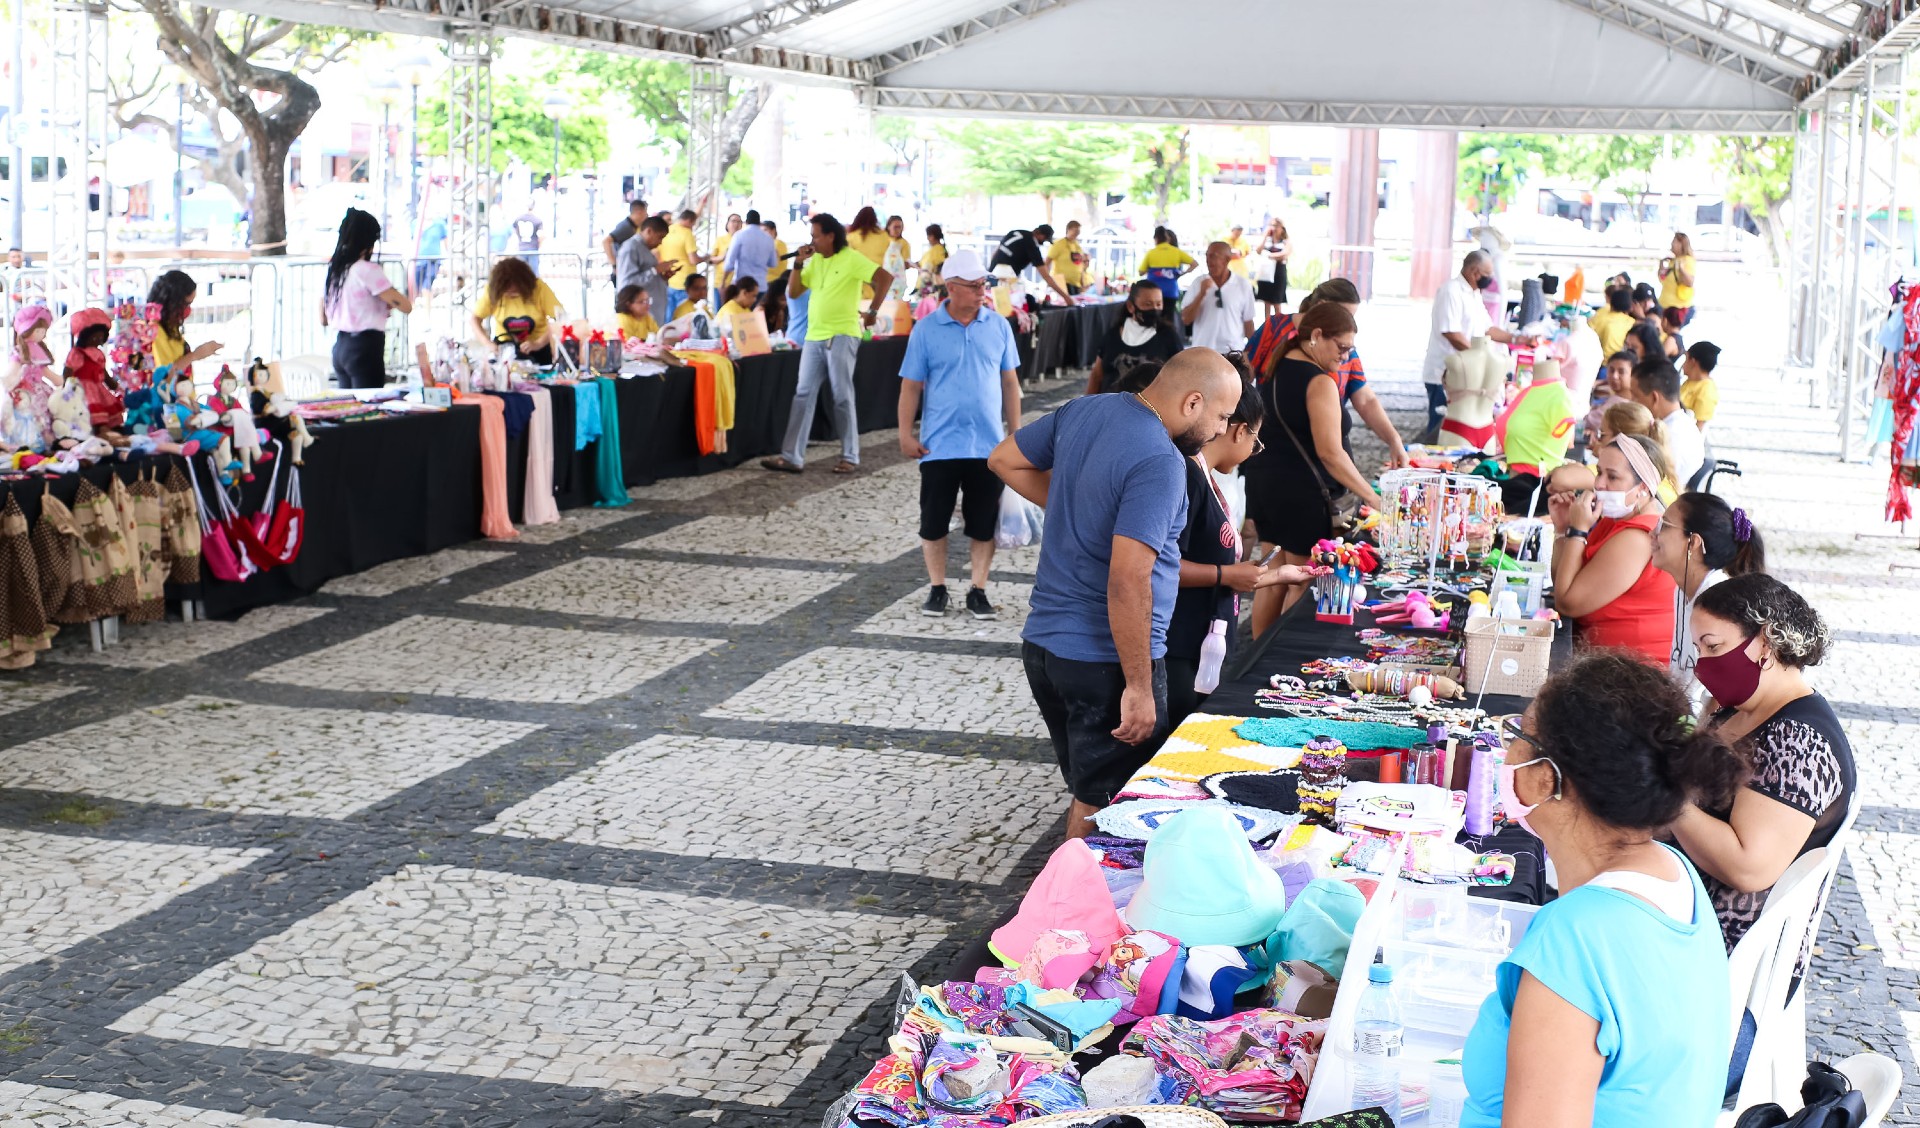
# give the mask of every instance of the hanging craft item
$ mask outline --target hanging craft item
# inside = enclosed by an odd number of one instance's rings
[[[197,507],[201,532],[201,556],[207,574],[224,582],[243,582],[257,571],[252,561],[236,549],[236,535],[232,527],[242,521],[222,489],[215,488],[210,491],[215,512],[210,517],[204,504]],[[194,490],[204,502],[210,492],[201,489],[194,468],[195,457],[186,460]]]
[[[1888,521],[1905,523],[1914,513],[1907,491],[1912,482],[1913,459],[1909,452],[1916,442],[1916,415],[1920,413],[1920,286],[1907,287],[1903,301],[1905,337],[1894,368],[1891,400],[1893,411],[1893,432],[1890,447],[1891,468],[1885,513]]]

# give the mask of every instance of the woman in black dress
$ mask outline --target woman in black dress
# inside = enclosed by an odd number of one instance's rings
[[[1350,419],[1342,407],[1335,372],[1352,347],[1357,328],[1351,312],[1340,303],[1322,301],[1299,316],[1294,339],[1261,388],[1266,396],[1265,456],[1245,463],[1242,472],[1247,484],[1248,516],[1258,532],[1263,560],[1269,549],[1278,548],[1277,563],[1305,565],[1315,543],[1332,535],[1332,515],[1326,502],[1351,491],[1366,505],[1379,507],[1378,497],[1345,448]],[[1251,627],[1257,637],[1303,594],[1303,586],[1265,588],[1256,594]]]

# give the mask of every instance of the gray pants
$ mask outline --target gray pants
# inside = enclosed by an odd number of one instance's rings
[[[854,369],[860,338],[849,335],[838,335],[824,341],[806,341],[803,346],[797,386],[782,449],[782,457],[796,466],[804,465],[806,444],[815,412],[815,403],[823,383],[829,384],[834,406],[834,420],[842,445],[842,460],[856,465],[859,461],[859,436],[854,387]]]

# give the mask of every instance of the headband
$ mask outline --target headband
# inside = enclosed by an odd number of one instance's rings
[[[1611,445],[1622,452],[1636,476],[1650,492],[1657,492],[1661,479],[1646,451],[1636,442],[1629,441],[1633,436],[1617,435]]]
[[[50,326],[54,318],[51,310],[44,304],[35,303],[23,306],[17,310],[14,319],[14,331],[20,335],[30,331],[36,324],[44,322]]]
[[[1734,538],[1738,543],[1745,544],[1751,541],[1754,530],[1750,519],[1743,509],[1737,507],[1732,510],[1731,519]]]

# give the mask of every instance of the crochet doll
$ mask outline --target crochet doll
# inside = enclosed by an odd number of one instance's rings
[[[171,441],[184,445],[189,442],[197,442],[198,448],[215,452],[215,463],[222,485],[231,484],[231,469],[239,465],[232,461],[231,449],[226,435],[211,426],[218,420],[213,412],[201,408],[197,401],[192,377],[183,373],[172,378],[169,385],[172,397],[161,409]]]
[[[43,455],[53,450],[54,438],[49,403],[53,388],[50,371],[54,357],[43,341],[54,316],[44,304],[33,304],[19,308],[14,318],[14,343],[4,371],[0,371],[0,390],[10,401],[12,423],[3,439],[10,444]]]
[[[65,364],[65,374],[79,382],[87,402],[90,423],[95,433],[117,446],[125,446],[125,437],[119,433],[124,424],[125,408],[119,383],[108,370],[106,353],[103,349],[111,330],[111,318],[103,309],[83,309],[72,315],[70,321],[73,343]]]
[[[223,365],[216,379],[216,391],[207,397],[206,406],[218,419],[217,428],[230,436],[231,452],[238,456],[242,479],[252,482],[254,462],[265,460],[250,405],[239,396],[237,375],[227,366]]]
[[[296,466],[304,466],[304,451],[314,440],[298,410],[298,402],[278,387],[279,377],[272,367],[256,357],[249,369],[249,401],[255,416],[272,416],[286,419],[288,424],[288,444],[291,450],[292,463]]]

